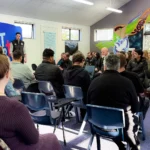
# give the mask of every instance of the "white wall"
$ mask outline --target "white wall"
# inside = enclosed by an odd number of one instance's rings
[[[27,64],[31,69],[31,64],[33,63],[40,64],[42,60],[42,54],[44,47],[43,31],[49,31],[54,30],[56,31],[57,39],[56,53],[55,55],[56,61],[60,58],[60,54],[65,51],[65,44],[63,40],[62,42],[61,30],[63,26],[68,27],[77,28],[81,29],[81,40],[79,43],[79,50],[84,53],[85,56],[90,50],[90,27],[88,26],[77,25],[71,24],[67,24],[49,21],[39,20],[30,18],[26,18],[22,17],[14,16],[0,14],[0,22],[14,24],[14,21],[21,21],[33,23],[35,26],[35,39],[24,39],[26,45],[27,55]]]

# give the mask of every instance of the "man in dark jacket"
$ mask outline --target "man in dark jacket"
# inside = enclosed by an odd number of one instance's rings
[[[140,79],[136,73],[127,71],[126,72],[125,67],[127,63],[125,55],[121,54],[118,54],[118,55],[120,58],[120,67],[119,71],[121,75],[131,80],[136,90],[137,96],[139,96],[140,102],[140,111],[144,112],[143,113],[144,119],[146,114],[146,113],[149,107],[149,99],[146,97],[145,97],[143,84],[142,83]]]
[[[65,84],[70,85],[81,87],[84,95],[84,102],[86,105],[86,97],[88,88],[90,84],[90,77],[88,72],[83,68],[85,60],[84,55],[80,52],[78,52],[74,54],[73,57],[72,62],[73,60],[73,66],[64,71],[63,75]]]
[[[139,77],[142,82],[144,81],[145,77],[145,71],[149,70],[148,69],[148,65],[146,60],[143,56],[142,58],[143,54],[143,51],[141,50],[135,50],[134,55],[134,59],[130,60],[128,64],[126,69],[129,71],[136,73]]]
[[[104,65],[104,70],[106,70],[101,76],[92,81],[88,91],[88,103],[90,104],[102,106],[112,107],[124,109],[125,115],[125,120],[126,124],[125,129],[125,137],[129,143],[132,150],[139,150],[139,144],[133,129],[135,129],[135,124],[133,116],[134,113],[139,112],[139,104],[134,86],[130,80],[124,77],[119,74],[118,70],[120,66],[120,60],[118,56],[116,55],[109,55],[105,58]],[[115,141],[117,145],[118,145],[120,150],[125,150],[125,149],[122,143],[118,141]]]
[[[59,64],[60,69],[63,70],[64,70],[72,66],[72,63],[70,59],[69,60],[70,54],[69,53],[65,53],[62,60]]]
[[[83,94],[83,101],[85,105],[86,103],[86,101],[88,88],[90,84],[90,77],[88,72],[83,68],[85,60],[84,55],[80,52],[78,52],[74,54],[73,57],[72,62],[73,60],[73,66],[64,71],[63,75],[65,84],[68,85],[77,86],[82,88]],[[85,111],[83,110],[81,110],[81,114],[82,118],[84,117],[85,113]]]
[[[64,96],[63,87],[64,81],[61,71],[58,67],[59,66],[57,66],[53,64],[54,60],[54,51],[50,49],[45,49],[43,53],[43,61],[37,68],[35,72],[35,76],[37,80],[44,81],[50,81],[52,84],[58,98],[63,98]]]
[[[16,35],[16,39],[11,42],[11,47],[10,45],[11,52],[11,56],[13,56],[13,54],[12,53],[17,50],[19,50],[20,51],[22,55],[22,59],[21,63],[24,63],[24,57],[26,60],[26,56],[25,45],[24,41],[21,40],[21,33],[17,32]]]

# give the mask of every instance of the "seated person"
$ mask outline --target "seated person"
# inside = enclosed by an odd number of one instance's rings
[[[88,72],[83,68],[85,61],[84,55],[80,52],[78,52],[73,55],[72,63],[73,61],[73,66],[64,71],[63,75],[64,79],[64,83],[67,85],[77,86],[82,88],[83,94],[83,98],[84,96],[83,101],[85,105],[86,103],[86,99],[88,88],[90,84],[90,77]],[[84,116],[84,112],[83,115],[82,115],[82,110],[81,113],[82,116]]]
[[[45,49],[43,52],[43,59],[42,63],[38,66],[35,72],[35,78],[40,81],[50,81],[53,86],[54,89],[58,98],[64,98],[63,86],[64,82],[64,81],[61,71],[58,66],[57,66],[53,64],[54,60],[54,51],[50,49]]]
[[[69,53],[65,53],[63,57],[63,59],[59,64],[60,69],[63,70],[64,70],[72,66],[72,61],[69,59],[70,55]]]
[[[61,54],[61,58],[58,62],[57,65],[60,66],[63,61],[65,53],[63,53]]]
[[[13,78],[16,79],[14,78],[22,80],[25,86],[26,89],[29,85],[30,83],[31,85],[32,81],[33,83],[35,78],[31,71],[27,65],[21,63],[22,57],[22,53],[19,51],[17,50],[13,52],[13,60],[11,64],[11,70]]]
[[[141,50],[135,50],[134,53],[134,59],[131,59],[128,64],[126,69],[129,71],[136,73],[139,77],[142,82],[144,81],[145,77],[145,71],[149,70],[148,69],[148,64],[146,60],[143,56],[143,51]]]
[[[137,139],[135,132],[132,130],[137,128],[135,121],[136,117],[133,118],[133,114],[137,112],[139,112],[139,103],[137,97],[137,96],[133,83],[128,79],[120,75],[118,71],[120,66],[120,60],[118,56],[116,55],[111,54],[106,57],[104,63],[104,73],[100,76],[93,80],[89,88],[87,98],[89,104],[97,105],[101,106],[112,107],[123,109],[124,109],[125,115],[125,121],[126,125],[124,129],[125,131],[125,138],[129,143],[132,150],[139,150],[139,142]],[[121,141],[114,140],[114,141],[118,146],[120,150],[127,150],[124,146]]]
[[[0,132],[0,136],[3,141],[9,146],[11,150],[51,150],[55,149],[60,150],[60,145],[55,135],[53,134],[49,134],[39,135],[39,133],[36,129],[28,110],[23,104],[16,100],[12,100],[6,96],[4,91],[5,87],[9,80],[10,76],[10,66],[7,57],[5,56],[0,55],[0,86]]]
[[[144,119],[146,114],[146,113],[149,107],[149,99],[147,98],[145,98],[144,92],[144,88],[142,83],[139,77],[136,73],[127,71],[126,72],[125,67],[127,63],[125,55],[121,54],[118,54],[118,55],[120,58],[120,67],[119,71],[121,75],[131,80],[136,90],[137,96],[139,96],[140,100],[140,111],[144,112],[143,113]]]

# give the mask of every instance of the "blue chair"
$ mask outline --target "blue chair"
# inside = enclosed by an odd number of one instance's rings
[[[58,120],[60,116],[60,112],[52,111],[51,112],[51,107],[48,105],[50,105],[45,95],[41,93],[34,93],[26,92],[22,92],[21,97],[22,95],[22,103],[30,110],[30,114],[34,122],[38,124],[49,125],[55,125]]]
[[[90,141],[88,146],[88,150],[92,149],[91,148],[94,136],[96,136],[97,142],[97,149],[100,150],[100,137],[111,139],[116,139],[121,141],[125,141],[124,138],[124,133],[123,129],[125,126],[125,122],[124,111],[123,109],[119,109],[115,108],[106,107],[91,105],[88,104],[87,107],[87,119],[89,123],[91,128],[91,132],[92,136],[91,135]],[[127,149],[128,147],[129,149],[128,145],[129,146],[127,142]]]
[[[18,90],[23,91],[25,88],[24,84],[22,80],[18,79],[15,78],[14,80],[13,87]]]
[[[89,74],[91,79],[93,78],[95,71],[95,66],[85,66],[85,70],[88,71]]]
[[[86,109],[86,107],[83,102],[83,93],[81,87],[72,86],[68,85],[64,85],[64,93],[66,98],[75,98],[76,101],[72,102],[72,104],[74,107],[76,115],[76,121],[79,122],[80,118],[79,120],[80,117],[78,116],[80,116],[78,112],[78,108],[81,108]]]

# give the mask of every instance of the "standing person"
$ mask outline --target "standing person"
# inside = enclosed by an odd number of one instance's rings
[[[12,100],[6,96],[4,91],[10,77],[10,66],[7,57],[4,55],[0,55],[0,106],[0,136],[3,141],[9,146],[11,150],[57,150],[61,150],[60,144],[59,143],[55,135],[53,134],[49,134],[39,135],[39,133],[35,127],[33,120],[32,120],[28,110],[23,104],[14,99]]]
[[[61,59],[58,61],[57,65],[60,66],[64,58],[65,53],[63,53],[61,55]]]
[[[118,71],[120,67],[120,60],[118,56],[116,55],[109,55],[105,58],[104,65],[105,72],[99,77],[92,81],[88,90],[88,92],[87,99],[89,104],[91,104],[101,106],[111,107],[123,109],[125,113],[125,124],[126,122],[125,129],[125,137],[127,141],[132,149],[133,150],[140,150],[139,146],[140,146],[134,130],[136,126],[135,120],[136,118],[133,114],[137,112],[139,112],[139,104],[134,86],[130,80],[120,75]],[[114,140],[114,141],[118,146],[120,150],[126,150],[126,149],[121,141]]]
[[[21,64],[22,62],[23,64],[26,60],[26,56],[25,45],[24,41],[21,40],[21,33],[19,32],[17,32],[16,35],[15,41],[14,39],[11,43],[10,49],[11,53],[11,56],[13,56],[13,52],[17,50],[19,50],[21,52],[22,56]]]
[[[130,60],[130,62],[128,64],[126,69],[129,71],[136,73],[139,77],[142,82],[144,81],[145,77],[145,71],[149,70],[148,69],[148,64],[146,60],[143,56],[143,51],[141,50],[135,50],[134,53],[134,59]]]
[[[96,55],[95,59],[96,59],[95,66],[95,70],[97,73],[100,69],[101,71],[102,65],[102,59],[99,52],[97,52]]]

